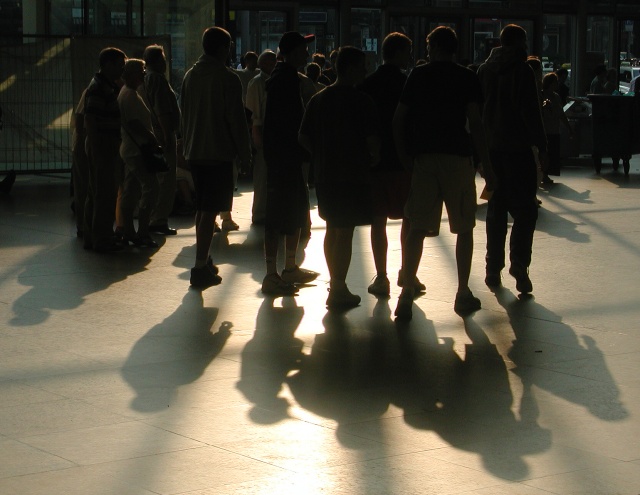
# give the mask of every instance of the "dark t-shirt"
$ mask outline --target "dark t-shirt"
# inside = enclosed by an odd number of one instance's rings
[[[97,131],[103,133],[120,136],[121,117],[117,99],[120,89],[117,85],[110,81],[101,73],[96,73],[85,92],[85,114],[94,117]]]
[[[374,102],[368,95],[350,86],[337,86],[333,85],[316,94],[310,101],[303,120],[300,133],[309,137],[312,143],[312,159],[317,183],[366,183],[370,181],[371,158],[367,146],[367,138],[379,134],[379,128],[377,112]]]
[[[357,88],[370,95],[377,107],[381,126],[381,162],[376,166],[376,170],[404,170],[398,157],[393,136],[392,125],[393,118],[404,87],[408,77],[397,66],[386,64],[380,66],[374,73],[367,77],[362,85]]]
[[[296,68],[284,62],[278,62],[266,84],[267,97],[263,128],[264,156],[268,165],[275,166],[287,164],[300,164],[308,158],[307,154],[298,143],[298,133],[304,112],[304,106],[301,94],[300,79]]]
[[[408,149],[412,155],[427,153],[441,153],[462,156],[472,156],[471,138],[466,128],[468,103],[475,102],[482,108],[483,102],[482,90],[477,75],[472,71],[453,62],[437,61],[414,68],[407,81],[400,102],[408,106]]]

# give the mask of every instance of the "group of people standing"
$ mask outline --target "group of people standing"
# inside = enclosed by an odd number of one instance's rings
[[[513,217],[508,268],[521,294],[533,291],[528,272],[537,217],[537,162],[546,160],[547,142],[536,78],[527,62],[527,34],[519,25],[507,25],[500,34],[501,43],[476,72],[455,63],[457,35],[450,27],[439,26],[426,37],[429,61],[406,74],[412,54],[412,40],[400,33],[389,33],[382,45],[383,64],[368,77],[365,52],[346,45],[335,52],[330,73],[313,67],[308,78],[298,72],[306,66],[313,36],[287,31],[280,40],[277,54],[269,50],[246,59],[246,68],[240,73],[228,67],[232,36],[219,26],[206,29],[202,37],[203,54],[183,78],[179,106],[164,76],[164,54],[160,47],[148,47],[143,60],[128,59],[116,48],[105,49],[101,55],[101,69],[87,89],[83,112],[91,177],[85,215],[85,240],[94,250],[116,247],[112,229],[115,194],[114,179],[104,180],[107,161],[115,162],[116,142],[127,169],[122,202],[124,237],[143,246],[152,246],[148,225],[157,221],[158,174],[149,173],[137,148],[141,142],[159,145],[173,160],[182,159],[192,175],[195,193],[196,258],[189,283],[200,290],[223,281],[209,253],[218,214],[231,210],[234,187],[234,169],[247,170],[253,165],[254,191],[252,221],[264,225],[265,274],[261,292],[276,296],[290,296],[320,275],[295,264],[300,239],[310,232],[309,181],[315,184],[319,214],[326,223],[324,251],[330,277],[328,308],[356,307],[362,299],[346,286],[355,226],[370,225],[376,276],[367,291],[386,298],[391,293],[387,267],[387,219],[401,219],[402,262],[397,281],[402,290],[395,313],[397,319],[411,319],[414,297],[427,289],[417,276],[425,238],[439,235],[443,204],[447,209],[451,233],[457,234],[456,251],[458,282],[454,310],[462,315],[478,310],[482,304],[469,289],[476,207],[475,173],[480,170],[490,194],[487,217],[486,285],[499,287],[504,266],[508,214]],[[141,195],[138,231],[133,230],[130,199]],[[96,181],[109,186],[109,208],[94,207],[108,187],[95,187]],[[278,270],[278,250],[283,237],[285,265]],[[126,85],[121,91],[115,82],[121,75]]]
[[[129,243],[142,248],[154,248],[159,246],[150,234],[175,235],[177,231],[169,227],[168,218],[173,208],[176,188],[176,168],[181,140],[180,132],[180,115],[176,96],[165,76],[167,64],[163,48],[157,44],[146,47],[142,59],[128,58],[124,52],[114,47],[105,48],[99,55],[100,68],[84,91],[73,115],[72,171],[78,236],[83,238],[85,249],[101,252],[118,251]],[[167,170],[161,173],[151,168],[145,159],[145,149],[163,155]],[[138,228],[134,227],[134,213],[137,206]]]
[[[486,273],[485,283],[492,288],[500,285],[506,255],[507,215],[514,219],[510,243],[510,272],[522,294],[533,291],[528,273],[537,214],[537,160],[546,160],[547,142],[535,76],[527,61],[527,34],[519,25],[507,25],[501,33],[501,43],[476,73],[455,63],[457,36],[449,27],[438,27],[426,38],[430,63],[413,69],[408,78],[405,74],[411,55],[411,40],[398,32],[385,37],[382,47],[384,63],[368,78],[365,53],[354,47],[340,47],[333,67],[337,80],[304,103],[301,73],[309,57],[308,45],[315,38],[295,32],[285,33],[279,43],[279,59],[262,54],[264,70],[249,83],[246,104],[254,115],[252,134],[258,149],[255,167],[263,162],[266,187],[264,212],[266,273],[261,290],[269,295],[292,295],[319,275],[294,264],[301,233],[308,225],[309,195],[304,169],[305,161],[311,163],[320,217],[326,221],[324,252],[330,275],[328,308],[357,306],[362,299],[347,288],[346,280],[352,254],[352,239],[355,226],[371,225],[372,245],[377,274],[368,292],[380,296],[389,296],[390,284],[387,274],[387,218],[402,218],[402,262],[397,279],[402,289],[395,315],[401,319],[411,319],[414,296],[426,289],[416,276],[425,237],[438,236],[443,204],[447,209],[451,231],[457,235],[456,251],[458,286],[454,309],[463,315],[477,310],[482,305],[469,289],[476,207],[475,172],[478,165],[492,194],[488,207]],[[237,124],[242,114],[241,83],[225,65],[231,43],[230,35],[222,28],[209,28],[203,35],[204,54],[185,77],[182,92],[186,160],[195,164],[205,154],[190,142],[207,138],[209,163],[199,165],[212,173],[198,197],[198,209],[215,214],[228,206],[228,199],[220,204],[208,204],[206,197],[225,198],[225,194],[212,193],[215,184],[224,183],[236,155],[244,163],[251,158],[247,131]],[[198,248],[196,265],[192,270],[192,285],[205,287],[219,283],[218,269],[208,259],[211,236],[208,231]],[[203,78],[199,67],[206,63],[219,68],[218,81],[227,80],[236,90],[222,91]],[[229,111],[222,128],[207,128],[204,121]],[[280,272],[276,265],[279,241],[283,236],[285,249],[285,266]],[[211,100],[190,111],[191,98],[201,102],[205,92]],[[213,144],[218,139],[225,141],[219,147]]]

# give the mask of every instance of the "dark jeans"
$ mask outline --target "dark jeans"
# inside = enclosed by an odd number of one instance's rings
[[[510,239],[510,263],[527,269],[530,265],[534,232],[538,215],[538,208],[536,196],[537,184],[537,173],[536,165],[532,152],[528,150],[516,153],[509,153],[491,150],[491,160],[498,179],[498,187],[488,204],[486,223],[487,240],[486,271],[492,273],[499,273],[505,265],[505,246],[509,213],[513,217],[513,222]]]

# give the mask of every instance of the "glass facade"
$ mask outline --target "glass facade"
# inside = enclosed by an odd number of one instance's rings
[[[200,38],[202,31],[216,22],[215,8],[221,4],[230,9],[217,23],[225,25],[234,38],[233,63],[237,64],[242,54],[249,50],[260,52],[267,48],[275,50],[281,34],[290,28],[317,35],[310,51],[328,54],[341,44],[350,44],[366,51],[371,62],[380,63],[381,42],[389,31],[399,31],[408,35],[414,42],[414,59],[426,58],[425,36],[437,25],[449,25],[457,31],[460,43],[458,60],[462,63],[482,63],[498,43],[500,30],[510,21],[521,25],[528,31],[530,52],[542,57],[546,72],[563,67],[576,70],[577,64],[581,64],[583,77],[597,65],[603,63],[618,69],[621,83],[634,72],[625,67],[637,67],[640,50],[640,11],[636,0],[373,0],[328,1],[308,0],[297,2],[290,0],[193,0],[189,2],[174,0],[27,0],[19,1],[0,0],[2,39],[27,34],[122,36],[140,36],[169,35],[173,85],[178,86],[184,72],[201,54]]]

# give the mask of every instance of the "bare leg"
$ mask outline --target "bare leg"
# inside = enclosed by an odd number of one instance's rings
[[[405,289],[410,287],[413,291],[413,284],[408,283],[406,282],[415,280],[422,255],[424,239],[426,235],[426,232],[421,230],[410,230],[406,238],[403,248],[403,276],[405,283]]]
[[[286,252],[285,257],[285,269],[290,270],[294,269],[296,264],[296,257],[300,236],[301,229],[297,229],[294,234],[289,234],[285,236],[285,248]]]
[[[331,277],[331,286],[336,285],[342,287],[344,286],[352,255],[352,240],[354,231],[354,227],[342,228],[336,228],[327,226],[327,232],[324,246],[327,263]]]
[[[196,221],[196,267],[201,267],[205,265],[209,254],[214,231],[214,224],[217,213],[215,212],[197,211],[195,219]]]
[[[374,217],[371,227],[371,243],[376,271],[378,276],[385,276],[387,272],[387,263],[388,241],[386,231],[387,221],[387,217]]]

